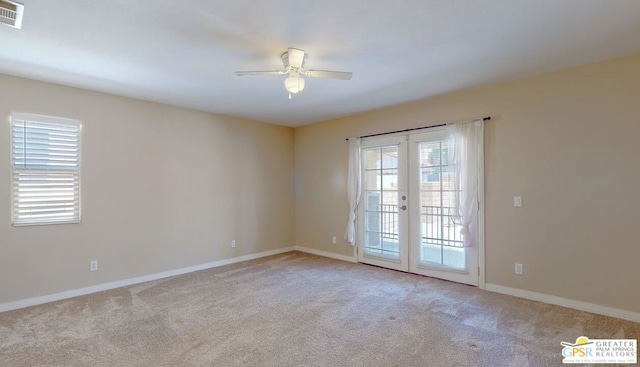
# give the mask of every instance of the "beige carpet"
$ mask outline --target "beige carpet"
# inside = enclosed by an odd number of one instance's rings
[[[639,338],[640,324],[496,294],[449,282],[358,264],[353,264],[294,252],[29,308],[0,314],[0,366],[409,366],[561,366],[561,341],[573,342],[580,335],[596,338]]]

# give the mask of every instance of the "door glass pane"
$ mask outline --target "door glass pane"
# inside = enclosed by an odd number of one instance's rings
[[[382,161],[382,169],[398,168],[398,146],[392,146],[390,147],[384,147],[380,149],[381,153]]]
[[[364,242],[363,247],[366,254],[385,257],[385,258],[400,259],[398,228],[398,146],[388,146],[386,147],[377,147],[364,149],[363,157],[365,170],[364,183],[366,190],[364,194],[365,222]]]
[[[420,249],[420,262],[426,265],[435,265],[462,270],[466,269],[466,259],[460,229],[459,221],[454,214],[453,205],[455,198],[455,190],[453,178],[454,173],[448,165],[448,152],[446,140],[419,143],[420,161],[420,224],[421,228]]]
[[[369,170],[370,169],[377,169],[381,168],[380,166],[381,162],[380,159],[381,150],[379,149],[366,149],[365,151],[364,149],[365,161],[365,169]]]
[[[365,186],[366,190],[379,191],[383,188],[381,186],[382,178],[382,170],[368,170],[368,168],[365,172]]]

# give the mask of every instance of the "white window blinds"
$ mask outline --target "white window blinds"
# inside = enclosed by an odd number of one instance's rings
[[[12,114],[12,219],[13,225],[49,224],[62,223],[76,223],[80,221],[80,121],[24,114]]]

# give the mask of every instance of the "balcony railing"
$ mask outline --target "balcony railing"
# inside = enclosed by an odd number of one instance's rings
[[[461,226],[454,222],[454,208],[449,207],[429,206],[422,206],[420,222],[423,244],[439,245],[459,248],[463,247],[463,241],[460,232]],[[390,204],[379,204],[379,224],[378,230],[382,239],[397,240],[399,231],[398,224],[398,206]],[[375,223],[370,222],[369,230],[377,232]],[[374,212],[369,212],[368,215],[375,215]]]
[[[387,239],[398,240],[398,223],[397,219],[398,213],[398,205],[380,204],[380,216],[381,236],[383,239]]]
[[[438,245],[463,248],[463,241],[461,233],[461,224],[454,222],[455,214],[454,208],[449,207],[427,206],[421,207],[421,223],[423,231],[422,243]]]

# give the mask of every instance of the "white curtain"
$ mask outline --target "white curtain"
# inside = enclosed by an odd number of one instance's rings
[[[478,201],[480,173],[484,171],[483,136],[484,120],[476,120],[448,125],[449,134],[448,147],[449,167],[453,174],[453,186],[459,190],[455,192],[453,205],[454,213],[454,222],[461,226],[461,232],[465,247],[477,245],[478,233]]]
[[[361,170],[360,147],[360,138],[349,138],[349,145],[348,172],[348,186],[349,216],[344,238],[353,246],[356,244],[356,213],[361,194]]]

